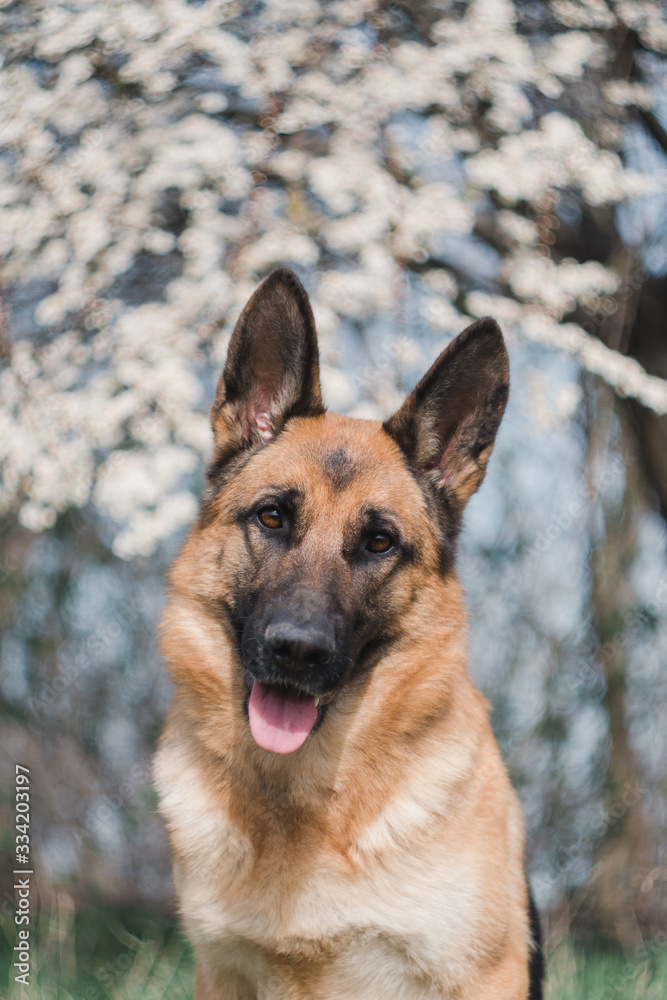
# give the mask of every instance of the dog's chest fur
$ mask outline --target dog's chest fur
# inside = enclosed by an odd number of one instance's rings
[[[277,818],[265,850],[256,847],[215,800],[194,759],[186,763],[182,743],[164,742],[156,763],[156,777],[162,792],[162,808],[170,827],[175,853],[175,880],[186,927],[208,957],[209,968],[218,966],[221,983],[233,969],[250,983],[257,996],[299,998],[304,980],[310,979],[311,997],[338,996],[404,998],[442,997],[443,981],[454,987],[463,979],[474,940],[483,873],[462,839],[428,835],[434,823],[442,827],[445,798],[433,787],[433,811],[428,806],[424,788],[394,795],[371,823],[367,823],[343,853],[325,835],[319,844],[303,842]],[[177,765],[181,774],[177,783],[173,776]],[[293,979],[302,986],[292,989]]]

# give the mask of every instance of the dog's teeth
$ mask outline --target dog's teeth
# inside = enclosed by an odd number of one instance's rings
[[[316,699],[315,697],[315,706],[316,708],[319,707],[320,699],[318,696]]]

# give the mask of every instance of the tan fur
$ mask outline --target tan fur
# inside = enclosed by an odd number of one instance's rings
[[[466,622],[461,589],[453,570],[442,573],[440,540],[426,501],[399,448],[379,424],[324,414],[295,418],[224,485],[190,535],[172,573],[162,647],[177,686],[155,764],[156,781],[173,848],[175,882],[185,926],[197,953],[196,1000],[436,1000],[527,1000],[529,942],[522,817],[488,722],[488,707],[466,672]],[[346,569],[340,554],[344,525],[364,501],[396,511],[421,556],[386,580],[384,597],[402,631],[388,654],[337,693],[322,724],[296,752],[284,756],[259,749],[252,738],[242,706],[246,693],[230,626],[221,611],[251,545],[232,513],[277,480],[303,489],[310,519],[307,542],[284,556],[299,562],[303,587],[315,586],[327,568],[344,577]],[[343,489],[333,487],[323,472],[322,456],[333,449],[344,449],[357,473]]]

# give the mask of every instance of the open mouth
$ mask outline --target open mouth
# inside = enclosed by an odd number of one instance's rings
[[[248,716],[251,733],[256,743],[263,749],[282,754],[291,753],[301,747],[315,726],[322,713],[329,696],[314,696],[276,685],[269,685],[254,679],[248,702]]]

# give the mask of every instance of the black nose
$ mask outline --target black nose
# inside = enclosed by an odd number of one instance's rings
[[[265,633],[265,639],[275,665],[280,668],[297,671],[319,669],[331,661],[334,650],[334,641],[333,630],[311,625],[301,625],[282,621],[269,624]]]

